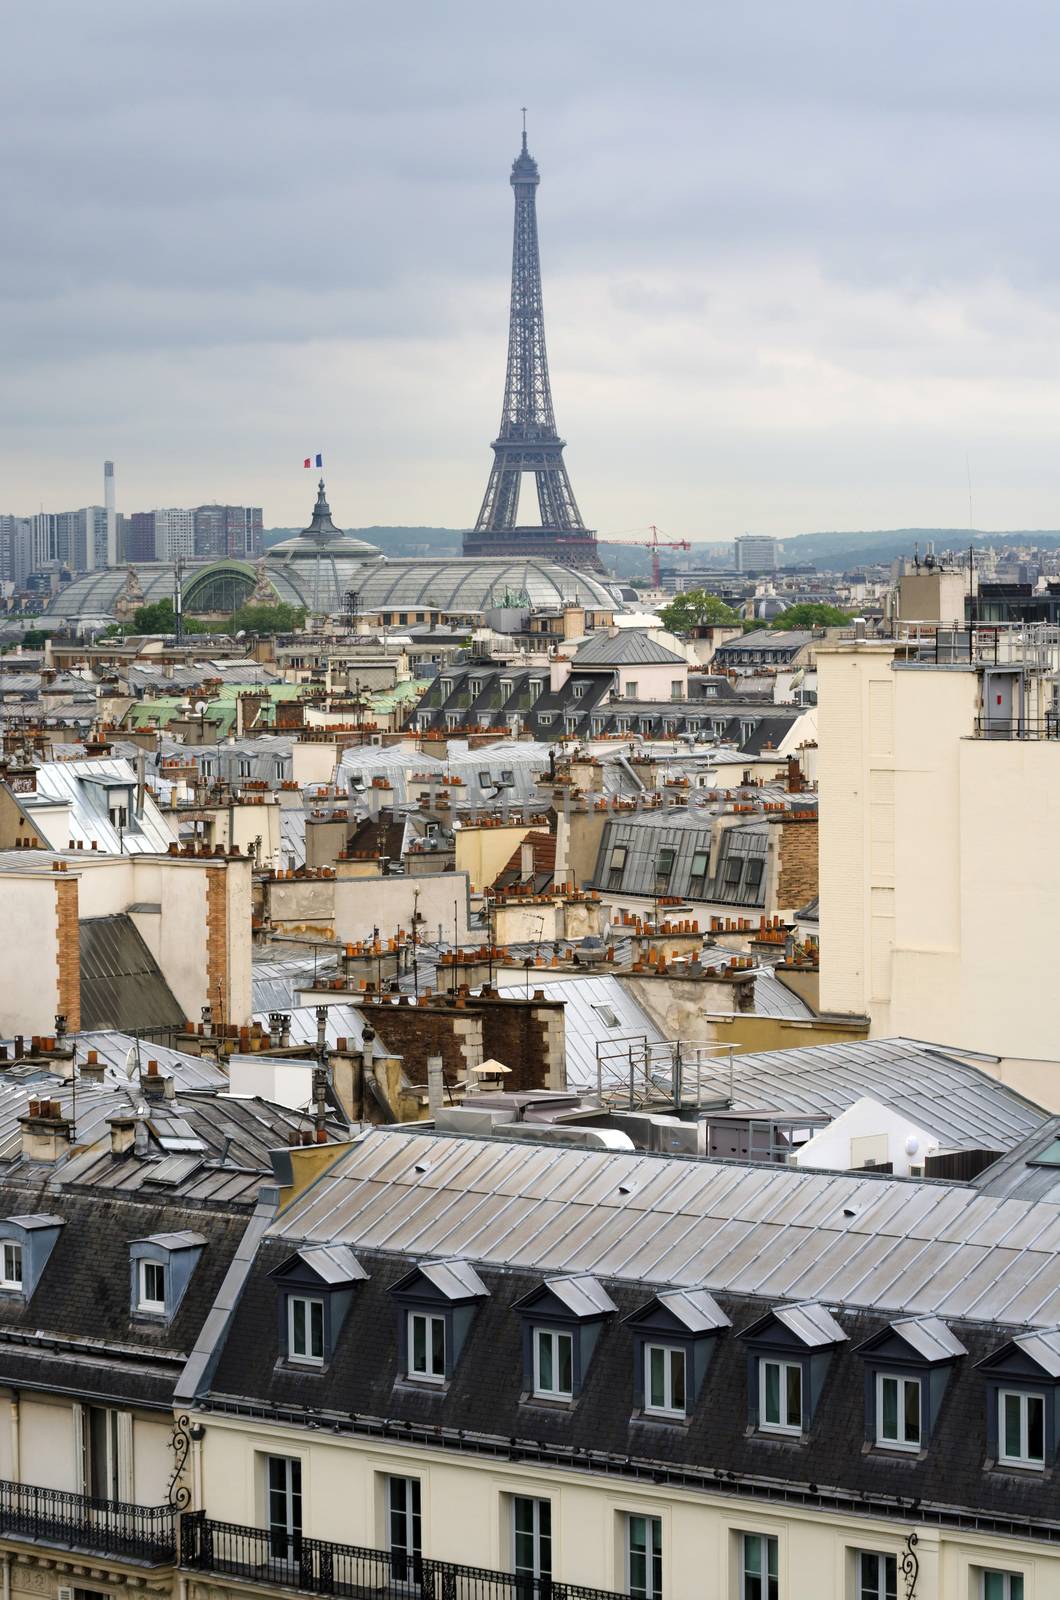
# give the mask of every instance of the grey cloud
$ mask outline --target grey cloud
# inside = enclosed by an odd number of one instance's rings
[[[543,179],[539,202],[554,387],[580,501],[600,526],[659,520],[715,536],[764,522],[784,532],[785,500],[802,524],[925,519],[924,415],[936,460],[962,459],[969,436],[1006,435],[1016,415],[1023,443],[1001,447],[996,476],[1007,485],[1050,450],[1028,489],[1047,524],[1059,489],[1052,451],[1060,215],[1054,187],[1060,12],[1047,0],[855,6],[836,0],[753,5],[539,0],[532,15],[475,0],[412,0],[398,8],[345,0],[41,0],[9,10],[0,70],[0,354],[0,510],[84,500],[94,493],[98,453],[112,454],[152,503],[170,499],[208,470],[216,491],[263,499],[272,521],[300,516],[302,485],[276,476],[275,455],[289,437],[293,460],[322,432],[379,520],[466,522],[481,494],[502,383],[511,198],[506,179],[524,98]],[[213,436],[243,426],[226,489]],[[799,411],[799,449],[777,449],[775,431],[789,404]],[[254,377],[245,412],[232,411],[240,371]]]

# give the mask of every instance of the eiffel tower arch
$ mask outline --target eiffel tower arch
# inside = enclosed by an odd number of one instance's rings
[[[493,443],[494,460],[476,526],[463,535],[464,556],[541,556],[571,566],[601,570],[594,531],[585,528],[563,459],[564,442],[556,428],[547,361],[536,214],[536,190],[540,180],[537,163],[529,154],[524,126],[521,151],[513,163],[510,181],[514,192],[514,231],[507,371],[500,429]],[[520,524],[517,519],[524,474],[534,476],[541,526]]]

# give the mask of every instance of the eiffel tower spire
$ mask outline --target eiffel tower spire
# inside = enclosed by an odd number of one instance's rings
[[[524,114],[521,149],[512,166],[511,179],[515,206],[510,318],[506,380],[500,428],[492,447],[495,457],[475,529],[464,534],[463,548],[466,556],[544,556],[569,565],[599,569],[595,535],[584,526],[563,459],[564,442],[556,428],[547,361],[536,215],[536,190],[540,181],[537,163],[528,151]],[[517,520],[523,474],[534,474],[541,526],[520,524]]]

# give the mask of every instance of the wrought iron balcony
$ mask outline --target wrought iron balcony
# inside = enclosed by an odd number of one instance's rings
[[[273,1589],[289,1589],[324,1595],[380,1597],[390,1595],[405,1600],[626,1600],[612,1592],[435,1560],[397,1550],[388,1551],[329,1542],[289,1533],[209,1520],[201,1513],[185,1513],[181,1520],[181,1568],[234,1577]]]
[[[0,1480],[0,1537],[34,1542],[88,1553],[110,1555],[155,1566],[175,1563],[177,1549],[175,1513],[170,1506],[151,1507],[98,1499],[57,1490]]]

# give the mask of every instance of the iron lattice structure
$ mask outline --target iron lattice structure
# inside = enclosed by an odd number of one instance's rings
[[[514,191],[514,236],[507,372],[500,430],[493,444],[494,462],[475,528],[464,535],[465,556],[543,556],[568,565],[601,570],[594,533],[584,525],[563,460],[564,441],[557,432],[548,372],[536,214],[536,190],[540,180],[537,163],[529,153],[524,128],[521,151],[513,163],[510,182]],[[534,474],[541,526],[519,525],[517,518],[523,474]]]

